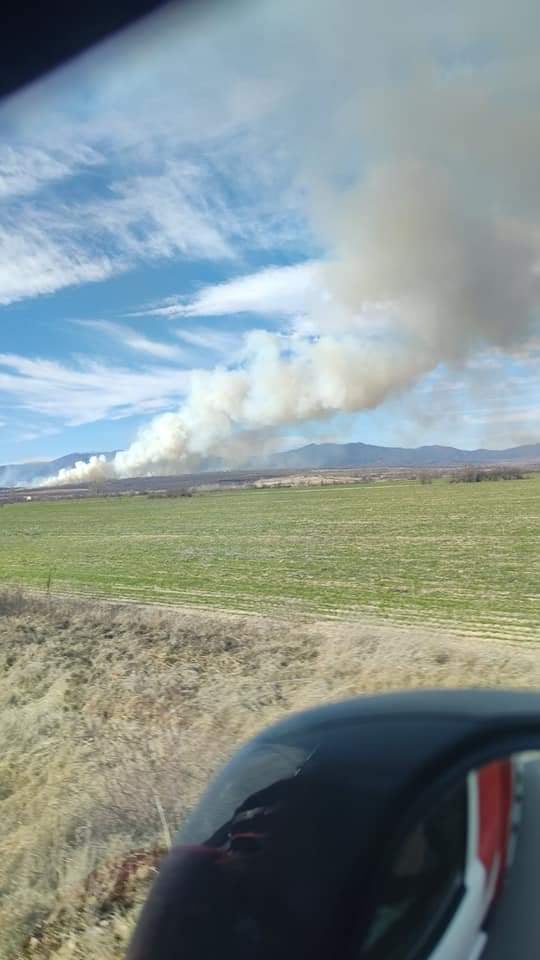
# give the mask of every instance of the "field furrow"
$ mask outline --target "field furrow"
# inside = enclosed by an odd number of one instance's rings
[[[539,532],[540,476],[521,481],[475,484],[392,482],[343,487],[221,491],[180,498],[158,499],[139,496],[9,504],[0,509],[0,581],[58,593],[157,604],[311,618],[346,619],[448,628],[472,637],[530,639],[539,637]]]

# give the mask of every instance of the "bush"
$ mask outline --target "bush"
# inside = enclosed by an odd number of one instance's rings
[[[188,497],[192,497],[193,493],[192,489],[186,487],[174,488],[176,489],[151,491],[146,495],[150,499],[160,499],[169,498]]]
[[[485,481],[514,480],[520,480],[525,479],[524,473],[520,469],[510,467],[482,468],[468,467],[453,474],[450,479],[450,483],[475,483]]]

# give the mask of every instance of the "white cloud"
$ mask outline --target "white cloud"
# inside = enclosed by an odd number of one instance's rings
[[[69,285],[104,279],[137,265],[165,258],[224,260],[236,257],[240,247],[284,247],[297,239],[300,214],[267,136],[262,144],[260,122],[275,103],[279,86],[274,78],[246,78],[230,63],[225,82],[216,86],[217,46],[200,41],[201,34],[189,24],[184,31],[175,14],[162,32],[150,25],[91,53],[14,98],[0,109],[12,142],[0,151],[0,195],[12,202],[0,216],[3,244],[0,253],[0,304],[49,293]],[[228,17],[212,17],[209,24],[214,34],[223,33],[223,50],[238,36]],[[64,181],[82,172],[73,190],[63,192]],[[16,199],[32,192],[31,209]],[[83,175],[98,165],[98,175]]]
[[[4,199],[30,193],[48,183],[61,180],[72,176],[82,168],[98,165],[103,161],[103,157],[92,147],[84,144],[70,145],[55,149],[29,144],[15,146],[4,143],[0,148],[0,198]]]
[[[105,279],[143,262],[180,256],[196,259],[230,259],[234,254],[226,235],[234,230],[234,220],[221,210],[214,210],[203,200],[204,190],[195,170],[179,172],[169,170],[159,176],[137,176],[113,183],[105,193],[87,200],[69,204],[59,202],[13,203],[0,219],[0,304],[7,304],[28,297],[54,292],[66,286]]]
[[[466,363],[466,367],[471,370],[495,370],[503,368],[506,364],[509,358],[525,368],[532,367],[538,368],[540,359],[540,335],[534,334],[524,339],[513,348],[504,351],[494,348],[481,351],[474,356]],[[505,377],[505,383],[509,379]]]
[[[132,315],[162,316],[170,319],[219,316],[247,313],[270,319],[280,319],[284,321],[287,336],[300,341],[322,335],[358,332],[366,339],[387,337],[395,322],[391,307],[386,304],[365,304],[356,314],[345,305],[334,300],[325,285],[325,264],[321,261],[305,261],[296,265],[273,266],[223,282],[206,286],[190,297],[168,298]]]
[[[513,350],[510,354],[514,360],[525,366],[533,366],[537,371],[540,366],[540,335],[533,335],[522,343],[519,347]]]
[[[73,322],[80,326],[93,329],[120,342],[129,349],[161,359],[179,361],[186,359],[186,351],[178,346],[151,339],[126,325],[107,321],[95,320],[78,320]]]
[[[267,261],[331,254],[340,269],[330,272],[314,262],[268,267],[147,310],[147,314],[188,319],[241,313],[286,320],[287,333],[300,339],[362,326],[385,333],[385,310],[364,317],[365,298],[404,303],[404,331],[431,349],[433,366],[446,358],[454,365],[484,342],[513,347],[539,303],[537,261],[537,177],[540,135],[537,113],[538,87],[533,6],[525,0],[517,16],[502,4],[450,5],[432,14],[419,4],[405,17],[406,3],[395,4],[396,17],[349,2],[300,0],[293,13],[285,0],[264,0],[201,22],[168,20],[165,32],[142,29],[136,44],[125,38],[87,59],[23,96],[36,103],[23,121],[10,114],[24,146],[8,158],[1,188],[9,198],[33,192],[32,205],[15,202],[0,221],[0,303],[110,276],[134,266],[164,258],[231,259],[254,246],[271,250]],[[165,401],[155,370],[133,371],[81,362],[78,367],[62,365],[58,379],[42,360],[32,373],[10,364],[2,382],[24,402],[75,411],[70,416],[126,416],[125,410],[154,410]],[[59,184],[87,161],[75,157],[77,142],[105,157],[104,165],[63,194]],[[131,332],[131,349],[165,360],[170,347]],[[178,339],[191,346],[212,349],[208,332],[189,331]],[[359,381],[372,372],[360,349],[354,375]],[[297,236],[301,212],[309,219],[314,234]],[[489,57],[476,56],[485,46],[486,15],[490,22]],[[388,352],[387,383],[393,384],[394,356]],[[162,385],[173,372],[159,367]]]
[[[16,441],[19,442],[32,441],[44,438],[50,436],[57,435],[61,430],[57,427],[51,427],[41,426],[36,429],[21,432],[17,436]],[[41,460],[41,458],[36,457],[35,460]]]
[[[178,170],[170,166],[161,174],[153,176],[143,174],[111,183],[107,196],[84,203],[75,215],[83,217],[87,229],[99,236],[107,235],[120,255],[133,259],[149,260],[177,255],[207,259],[228,259],[234,255],[226,236],[231,230],[232,224],[221,211],[213,209],[205,199],[205,186],[203,172],[192,165],[179,166]]]
[[[12,222],[8,226],[0,224],[0,304],[7,304],[28,297],[54,292],[66,286],[103,280],[125,267],[125,263],[113,261],[106,253],[93,253],[86,249],[83,242],[67,235],[63,238],[50,233],[46,218],[41,220],[30,212],[21,211],[16,223]]]
[[[315,299],[324,298],[324,293],[320,288],[317,277],[317,264],[312,261],[290,266],[269,267],[225,282],[204,287],[191,299],[183,298],[174,303],[168,303],[143,312],[153,315],[171,317],[197,317],[226,315],[245,312],[263,315],[292,316],[304,313]]]
[[[222,330],[218,330],[208,327],[199,327],[188,330],[178,328],[175,332],[177,337],[192,347],[225,355],[229,358],[237,356],[242,350],[243,335],[236,333]]]
[[[179,402],[189,384],[190,376],[188,372],[167,366],[156,366],[134,369],[87,360],[70,365],[44,359],[30,358],[15,354],[0,354],[0,393],[17,404],[20,410],[28,410],[69,425],[78,425],[104,419],[119,419],[133,415],[155,413]]]
[[[145,263],[166,259],[183,258],[190,260],[234,261],[243,247],[260,248],[282,241],[285,247],[296,231],[290,225],[294,219],[284,216],[283,221],[271,216],[251,198],[235,205],[225,200],[203,164],[199,167],[170,157],[161,164],[161,173],[148,173],[143,158],[133,157],[129,169],[129,175],[106,182],[83,199],[67,202],[36,189],[36,199],[31,203],[15,198],[0,216],[0,304],[54,292],[66,286],[105,279]],[[281,299],[290,304],[303,303],[302,292],[309,279],[310,267],[306,264],[296,267],[270,268],[251,284],[249,276],[232,282],[229,297],[239,297],[247,309],[259,290],[268,298],[270,311],[275,312]],[[31,190],[31,177],[23,172],[19,184],[11,184],[12,192]],[[58,170],[51,158],[50,178],[56,171],[58,178],[69,175],[58,162]],[[183,315],[199,315],[195,303],[192,312]],[[281,294],[275,285],[284,285]]]
[[[527,423],[536,424],[537,428],[540,434],[540,406],[510,410],[504,409],[486,411],[464,415],[464,418],[467,423],[476,425],[493,424],[512,424]]]

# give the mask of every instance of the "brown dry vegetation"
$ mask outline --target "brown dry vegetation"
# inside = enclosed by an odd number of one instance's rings
[[[0,955],[3,960],[115,960],[121,956],[139,906],[172,833],[202,789],[208,777],[237,744],[274,719],[301,707],[365,692],[419,686],[540,686],[540,654],[532,644],[468,639],[441,633],[374,625],[290,622],[254,617],[56,600],[6,592],[0,595],[0,732],[3,749],[0,765]]]

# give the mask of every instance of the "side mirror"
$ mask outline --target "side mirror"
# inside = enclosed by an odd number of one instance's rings
[[[529,906],[538,888],[540,792],[540,764],[534,751],[540,750],[540,694],[470,690],[412,692],[359,699],[303,713],[272,727],[245,746],[220,773],[181,830],[145,904],[126,960],[208,960],[216,958],[291,960],[337,957],[367,960],[504,960],[537,956],[540,943],[539,912]],[[488,935],[496,924],[507,932],[506,937]]]
[[[395,852],[378,890],[375,909],[357,956],[371,960],[393,957],[416,957],[495,960],[507,960],[514,956],[534,958],[540,946],[540,923],[535,909],[540,871],[540,750],[500,758],[473,770],[430,809],[410,831]]]

